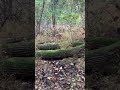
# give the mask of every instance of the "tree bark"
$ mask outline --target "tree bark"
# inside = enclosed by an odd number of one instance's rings
[[[56,19],[56,15],[55,14],[57,1],[55,0],[51,0],[52,4],[51,8],[53,12],[52,13],[52,19],[53,31],[53,36],[55,36],[56,30],[56,22],[57,24]]]

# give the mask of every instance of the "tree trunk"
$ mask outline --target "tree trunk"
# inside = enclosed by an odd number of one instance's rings
[[[7,20],[13,19],[12,18],[12,5],[13,7],[12,3],[14,3],[10,0],[4,1],[6,0],[2,0],[1,3],[4,4],[0,6],[2,6],[1,10],[3,14],[3,18],[0,22],[0,29],[6,24]]]
[[[56,32],[56,14],[55,16],[56,4],[57,2],[55,0],[51,0],[52,4],[52,8],[51,6],[53,12],[52,15],[52,20],[53,30],[53,34],[54,32],[53,36],[55,36]]]
[[[38,27],[40,34],[41,32],[40,28],[41,26],[42,18],[45,6],[45,0],[43,0],[43,3],[41,13],[39,22]]]

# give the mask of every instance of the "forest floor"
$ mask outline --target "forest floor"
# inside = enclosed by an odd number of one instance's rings
[[[85,90],[85,63],[84,52],[84,48],[83,51],[80,53],[79,53],[81,57],[80,58],[76,57],[73,57],[65,58],[61,60],[48,61],[44,60],[41,59],[36,57],[35,64],[36,68],[35,73],[35,90]],[[82,42],[84,42],[84,34],[83,36],[84,31],[85,30],[82,30],[83,32],[77,31],[77,29],[73,29],[74,33],[73,32],[72,37],[71,36],[67,31],[62,33],[61,35],[61,39],[59,41],[59,38],[55,37],[49,37],[49,35],[46,36],[40,35],[39,34],[35,41],[36,45],[43,42],[54,42],[59,44],[61,48],[62,49],[66,49],[72,46],[70,46],[70,45],[71,37],[73,40],[73,41],[80,40]],[[56,40],[57,38],[57,42]]]
[[[33,85],[34,87],[33,83],[20,80],[17,80],[14,75],[5,75],[3,72],[2,76],[0,73],[0,90],[34,90],[33,87],[34,89]]]
[[[36,81],[35,84],[35,90],[86,90],[84,89],[85,87],[85,62],[84,57],[79,58],[75,57],[71,57],[73,58],[66,58],[62,60],[56,61],[48,61],[40,60],[36,60],[36,64],[35,81]]]

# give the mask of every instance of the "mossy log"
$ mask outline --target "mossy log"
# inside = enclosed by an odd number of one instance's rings
[[[6,41],[6,43],[15,43],[23,41],[25,39],[22,37],[18,37],[14,38],[8,38]]]
[[[53,43],[49,43],[47,44],[41,44],[37,45],[37,49],[40,50],[53,50],[60,49],[60,48],[59,44],[53,44],[55,43],[51,44]]]
[[[82,45],[70,48],[66,49],[50,50],[38,50],[36,51],[36,55],[37,57],[41,57],[42,59],[51,60],[57,60],[65,58],[74,56],[75,55],[79,55],[80,52],[83,48],[84,50],[84,44],[82,44]]]
[[[114,54],[115,51],[120,49],[120,41],[118,42],[117,42],[107,46],[99,48],[100,49],[91,50],[87,52],[86,53],[87,58],[91,58],[95,56],[104,55],[102,56],[107,55],[108,55],[112,53],[113,52]]]
[[[4,43],[9,43],[7,44],[12,43],[17,43],[23,41],[29,41],[34,39],[34,34],[30,35],[27,35],[23,37],[24,36],[15,36],[7,38],[4,39]]]
[[[98,48],[107,46],[119,41],[120,39],[114,38],[107,38],[98,37],[94,38],[86,39],[86,48],[89,50],[98,49]]]
[[[2,54],[5,55],[11,56],[14,57],[30,57],[35,56],[34,51],[35,53],[35,48],[34,41],[28,41],[30,42],[21,41],[23,42],[15,43],[14,43],[2,45]]]
[[[25,79],[26,80],[27,79],[31,79],[29,80],[33,79],[34,81],[35,67],[35,58],[33,57],[13,57],[15,58],[4,59],[0,60],[0,73],[3,73],[9,75],[15,75],[17,79],[18,78]]]
[[[76,42],[72,42],[71,45],[73,47],[75,47],[83,44],[83,42],[77,41]]]
[[[104,66],[108,66],[112,64],[117,64],[115,63],[120,62],[120,41],[118,42],[117,42],[108,46],[102,47],[101,48],[89,51],[86,51],[86,60],[85,58],[86,62],[86,67],[87,65],[86,69],[89,73],[90,70],[93,70],[98,68],[101,69],[99,68],[103,69]]]

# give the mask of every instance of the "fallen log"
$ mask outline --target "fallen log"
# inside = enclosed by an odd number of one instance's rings
[[[23,41],[25,39],[22,37],[18,37],[14,38],[9,38],[4,42],[9,43],[15,43]]]
[[[13,57],[15,58],[4,59],[0,60],[0,73],[3,73],[9,75],[15,75],[15,77],[19,79],[19,78],[25,80],[32,80],[30,79],[34,80],[35,70],[35,58],[33,57]]]
[[[37,50],[36,53],[36,57],[41,57],[42,59],[49,60],[57,60],[65,58],[75,56],[73,55],[78,55],[83,48],[84,48],[84,44],[82,44],[82,45],[70,48],[66,49],[50,50]]]
[[[76,42],[72,42],[71,45],[73,47],[75,47],[83,44],[83,42],[77,41]]]
[[[94,38],[86,39],[86,48],[89,50],[99,49],[98,48],[107,46],[119,41],[120,39],[114,38],[107,38],[98,37]]]
[[[89,72],[93,72],[91,71],[97,69],[102,71],[103,69],[103,72],[106,66],[106,68],[110,66],[108,65],[113,65],[114,63],[114,65],[118,63],[119,61],[120,63],[120,41],[118,42],[117,42],[108,46],[102,47],[98,49],[87,51],[86,50],[86,54],[85,61],[86,59],[85,63],[86,61],[86,67],[87,65],[86,69],[86,73]]]
[[[2,54],[5,55],[13,57],[33,57],[35,54],[34,55],[35,49],[34,41],[28,41],[30,42],[21,41],[23,42],[16,43],[6,44],[2,45]]]
[[[117,50],[115,49],[119,50],[120,48],[120,41],[118,42],[117,42],[107,46],[99,48],[100,49],[91,50],[87,52],[86,51],[86,56],[87,58],[91,58],[95,56],[104,55],[102,56],[107,55],[115,51]]]
[[[60,48],[59,44],[49,43],[47,44],[38,44],[37,47],[38,50],[53,50],[60,49]]]

